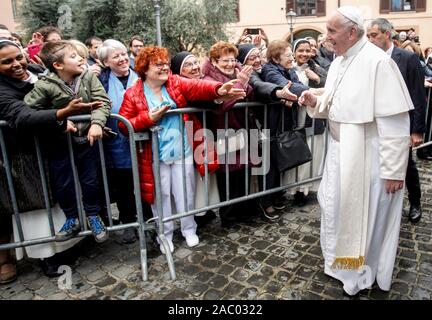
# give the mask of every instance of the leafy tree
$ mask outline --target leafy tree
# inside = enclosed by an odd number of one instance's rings
[[[73,14],[74,18],[74,30],[77,38],[83,41],[91,36],[95,35],[104,39],[116,36],[118,24],[120,20],[119,14],[122,10],[122,6],[123,4],[121,0],[75,0],[74,10]]]
[[[156,34],[154,4],[154,0],[23,0],[20,8],[22,27],[29,34],[36,29],[45,25],[58,25],[63,31],[66,36],[78,38],[83,41],[93,35],[103,38],[115,37],[126,41],[133,35],[142,35],[148,45],[156,43]],[[161,29],[163,45],[175,52],[185,50],[198,52],[209,49],[212,44],[219,40],[227,40],[225,25],[235,21],[236,0],[218,0],[216,5],[215,0],[160,0],[161,14]],[[69,12],[59,10],[60,8],[64,9],[66,4]]]
[[[30,37],[32,32],[41,27],[49,25],[57,26],[60,18],[64,15],[64,12],[59,12],[59,8],[65,5],[71,5],[75,0],[23,0],[19,9],[20,15],[21,29],[26,32],[28,37]],[[66,31],[65,34],[66,36],[71,33]]]
[[[219,40],[226,40],[225,25],[235,21],[235,11],[237,0],[218,0],[216,5],[214,0],[160,0],[161,12],[161,32],[163,45],[176,52],[184,50],[193,51],[208,50],[213,43]],[[133,34],[142,34],[147,43],[156,43],[155,27],[154,6],[153,1],[148,0],[144,3],[140,0],[122,0],[124,3],[124,11],[120,13],[121,19],[119,24],[120,36],[124,38]]]

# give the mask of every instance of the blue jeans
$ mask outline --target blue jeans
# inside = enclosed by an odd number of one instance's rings
[[[98,174],[100,160],[98,152],[97,143],[91,147],[89,144],[81,145],[74,145],[74,156],[77,169],[79,182],[81,186],[83,206],[87,216],[97,215],[101,209]],[[64,149],[59,148],[57,152],[52,152],[49,156],[49,164],[50,176],[55,197],[67,218],[74,218],[78,217],[78,210],[73,176],[71,163],[68,151]]]

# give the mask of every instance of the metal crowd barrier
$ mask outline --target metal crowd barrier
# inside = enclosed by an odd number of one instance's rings
[[[138,228],[142,276],[145,282],[148,278],[147,255],[145,231],[154,229],[154,225],[145,223],[143,216],[143,212],[140,191],[140,187],[135,142],[149,139],[148,133],[135,133],[132,126],[128,120],[120,115],[112,114],[111,117],[119,121],[123,122],[128,131],[132,164],[135,203],[137,211],[137,222],[113,226],[113,223],[108,185],[103,147],[103,143],[98,141],[104,192],[105,196],[109,222],[108,231],[117,231],[129,228]],[[3,129],[9,127],[5,121],[0,121],[0,144],[3,161],[3,166],[5,170],[10,198],[17,228],[18,238],[12,243],[0,245],[0,250],[4,250],[47,243],[55,241],[55,234],[53,218],[48,190],[47,177],[45,170],[44,162],[38,137],[34,138],[36,154],[43,192],[45,207],[48,217],[50,229],[50,236],[36,239],[25,239],[21,221],[21,213],[18,208],[18,202],[15,191],[12,174],[10,159],[7,151]],[[81,200],[81,195],[77,170],[75,166],[72,143],[70,134],[68,134],[68,146],[71,162],[75,188],[77,205],[81,227],[81,231],[77,237],[91,235],[91,231],[88,230]],[[70,120],[83,121],[90,121],[90,115],[71,116]]]
[[[226,201],[211,205],[209,203],[208,191],[209,185],[208,161],[207,156],[208,142],[206,134],[204,134],[204,156],[205,174],[204,178],[205,194],[205,200],[206,206],[183,212],[176,213],[169,217],[163,217],[163,212],[161,196],[161,184],[159,174],[160,162],[158,149],[159,141],[158,133],[160,129],[156,127],[151,130],[152,134],[153,160],[153,172],[155,179],[155,201],[159,215],[149,221],[157,220],[158,230],[158,235],[164,247],[170,273],[172,280],[176,280],[174,261],[164,234],[164,222],[174,221],[192,215],[211,210],[218,209],[222,207],[257,198],[318,181],[322,178],[322,172],[317,176],[313,177],[313,159],[310,163],[310,172],[309,179],[299,181],[298,176],[298,168],[296,168],[296,182],[285,185],[282,184],[283,173],[280,174],[280,178],[281,186],[267,190],[265,175],[263,178],[263,190],[249,195],[249,166],[247,161],[245,165],[245,186],[246,196],[230,199],[229,188],[229,178],[228,161],[225,161],[225,166],[226,178],[225,182],[226,194]],[[187,108],[179,108],[167,112],[167,114],[177,114],[181,123],[180,127],[181,145],[183,146],[181,155],[182,175],[182,185],[184,198],[185,208],[187,208],[185,173],[184,134],[185,125],[183,117],[184,113],[201,113],[203,121],[202,125],[204,130],[208,128],[207,123],[208,113],[211,113],[211,109]],[[249,102],[245,103],[238,103],[229,111],[237,109],[244,109],[245,115],[245,129],[249,131],[249,119],[248,114],[250,108],[263,108],[264,112],[264,129],[267,129],[268,109],[270,105],[254,102]],[[314,130],[306,127],[306,136],[312,137],[310,146],[312,155],[314,154],[315,142]],[[325,134],[323,163],[327,150],[328,130],[326,129]],[[228,129],[228,111],[225,114],[225,129]],[[227,153],[228,144],[227,141],[228,137],[225,133],[225,156]],[[267,159],[267,153],[263,152],[264,157],[263,161],[264,165],[269,159]],[[282,107],[281,117],[285,118],[285,107]],[[312,129],[315,124],[315,119],[312,119]],[[282,120],[282,132],[284,129]]]
[[[431,100],[432,88],[429,88],[428,91],[427,96],[426,115],[426,131],[424,137],[424,142],[430,142],[432,139],[432,104],[431,106],[432,101]]]
[[[180,212],[164,219],[161,198],[161,183],[159,173],[160,164],[158,148],[159,143],[158,132],[158,127],[151,128],[150,132],[153,151],[153,172],[155,180],[155,202],[159,215],[144,222],[140,187],[136,148],[136,142],[148,141],[150,137],[147,132],[135,133],[132,126],[128,120],[120,115],[112,114],[111,117],[124,123],[128,131],[131,155],[135,202],[137,210],[137,222],[118,225],[113,225],[103,146],[102,142],[98,141],[102,172],[102,176],[109,221],[108,231],[115,231],[138,227],[139,237],[142,277],[144,281],[148,280],[147,252],[145,230],[155,230],[164,248],[171,278],[176,280],[174,261],[166,239],[164,235],[164,222],[178,220],[184,217],[238,203],[314,182],[321,179],[321,173],[317,176],[313,176],[313,159],[310,163],[310,175],[308,179],[299,182],[297,168],[295,182],[282,186],[282,172],[280,176],[281,187],[267,189],[265,176],[263,176],[262,191],[249,195],[249,164],[245,164],[245,196],[230,200],[229,187],[229,170],[226,170],[226,201],[210,205],[208,196],[209,184],[208,159],[207,160],[208,139],[204,130],[204,156],[205,174],[204,178],[205,194],[205,207],[198,208],[184,212]],[[19,209],[14,187],[10,162],[4,137],[3,130],[8,124],[4,121],[0,121],[0,144],[7,181],[19,239],[12,243],[0,245],[0,250],[36,245],[55,241],[55,232],[49,197],[47,179],[39,139],[35,137],[36,153],[43,191],[45,205],[50,227],[50,237],[35,239],[24,239]],[[208,129],[207,122],[209,109],[182,108],[168,111],[168,114],[177,114],[180,120],[182,155],[182,184],[185,206],[187,208],[185,172],[184,133],[185,125],[182,114],[189,113],[202,113],[203,129]],[[91,234],[84,222],[85,218],[81,201],[78,177],[74,162],[72,143],[70,134],[68,134],[68,146],[72,165],[75,184],[76,197],[81,225],[85,228],[79,233],[78,237],[86,236]],[[246,122],[245,129],[249,129],[249,119],[248,114],[250,108],[264,108],[264,125],[263,129],[267,129],[268,105],[259,103],[237,103],[233,109],[244,109]],[[86,121],[90,119],[90,115],[73,116],[69,120]],[[314,153],[315,143],[315,136],[306,129],[307,135],[311,136],[311,152]],[[323,161],[327,150],[328,131],[326,129],[324,142],[325,141]],[[263,152],[263,165],[267,163],[267,153]],[[228,128],[228,111],[225,115],[225,128]],[[225,149],[228,148],[227,135],[225,135]],[[285,106],[282,110],[282,117],[284,117]],[[227,162],[224,168],[228,168]],[[282,121],[282,130],[284,130]]]

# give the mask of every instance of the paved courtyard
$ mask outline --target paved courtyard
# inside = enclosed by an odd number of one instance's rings
[[[100,245],[87,238],[81,243],[81,255],[72,266],[72,289],[61,290],[56,279],[49,279],[44,276],[35,260],[19,261],[19,279],[12,284],[0,287],[0,299],[32,299],[36,300],[55,299],[237,299],[245,300],[306,299],[348,299],[343,293],[340,283],[324,274],[319,238],[320,216],[316,199],[311,195],[308,206],[297,208],[292,206],[291,200],[287,200],[287,208],[279,221],[270,224],[260,220],[254,223],[239,225],[239,229],[227,230],[220,228],[219,219],[199,231],[201,243],[194,249],[188,248],[179,233],[175,234],[174,242],[175,246],[174,259],[178,280],[170,280],[167,264],[164,256],[154,249],[149,252],[149,281],[142,282],[139,259],[139,248],[138,244],[126,245],[120,243],[120,234],[113,234],[108,242]],[[432,162],[419,162],[423,195],[423,217],[420,223],[413,225],[404,216],[400,236],[400,240],[392,288],[388,294],[376,288],[363,292],[355,299],[432,299]]]

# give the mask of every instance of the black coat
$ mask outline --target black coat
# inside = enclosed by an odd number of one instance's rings
[[[25,95],[32,90],[33,86],[32,84],[0,75],[0,120],[4,120],[8,122],[9,128],[2,128],[4,136],[10,164],[12,168],[12,173],[13,183],[18,203],[19,212],[45,208],[39,171],[38,164],[34,149],[34,134],[52,132],[54,130],[63,130],[65,126],[59,126],[56,117],[56,110],[49,110],[37,111],[27,106],[23,101]],[[0,155],[0,215],[12,214],[13,210],[3,162],[2,155]],[[40,73],[44,71],[42,67],[35,65],[29,65],[28,70],[36,74]],[[3,216],[2,221],[10,219]]]
[[[278,85],[283,86],[287,85],[290,80],[292,84],[290,91],[300,97],[303,92],[309,89],[309,87],[302,84],[299,79],[297,75],[293,69],[288,70],[278,64],[271,62],[269,62],[263,66],[262,73],[262,77],[264,81],[270,82]],[[289,129],[296,126],[295,121],[297,118],[297,110],[299,107],[296,102],[291,109],[287,109],[291,112],[285,112],[285,130]],[[319,119],[315,120],[314,134],[322,134],[325,129],[325,120]],[[312,120],[308,115],[306,118],[306,126],[308,127],[312,126]]]
[[[411,133],[424,133],[426,129],[425,124],[426,104],[427,104],[424,87],[424,73],[421,66],[419,58],[416,54],[396,47],[394,47],[391,58],[396,62],[401,72],[409,92],[414,105],[414,110],[410,110]]]
[[[254,71],[251,75],[249,83],[252,87],[254,91],[254,96],[259,102],[266,103],[277,102],[280,100],[276,96],[276,91],[282,89],[283,87],[273,83],[269,82],[263,81],[260,74],[258,72]]]
[[[57,127],[56,110],[45,110],[37,111],[27,106],[23,101],[25,95],[33,89],[33,85],[29,83],[11,78],[0,74],[0,120],[4,120],[8,122],[8,126],[19,131],[19,132],[28,131],[37,131],[42,129],[40,128]],[[36,74],[42,73],[44,69],[37,65],[29,65],[28,70]]]

